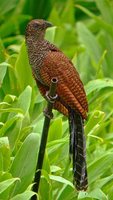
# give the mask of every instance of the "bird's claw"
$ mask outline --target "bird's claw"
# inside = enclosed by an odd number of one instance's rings
[[[58,96],[57,93],[55,96],[51,96],[49,95],[49,91],[47,91],[45,95],[48,102],[49,100],[50,103],[54,103]]]
[[[46,100],[52,104],[54,104],[54,103],[58,96],[57,94],[54,96],[50,96],[49,91],[47,91],[45,95],[46,99]],[[50,113],[47,108],[43,111],[44,113],[44,115],[48,117],[50,119],[54,118],[53,117],[53,113],[52,112]]]

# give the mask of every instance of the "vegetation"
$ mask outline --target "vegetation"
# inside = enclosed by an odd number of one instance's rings
[[[89,187],[88,192],[77,192],[73,186],[72,181],[72,167],[69,161],[68,148],[69,135],[67,119],[54,110],[54,118],[51,123],[43,168],[39,194],[39,199],[44,200],[65,200],[86,199],[113,200],[113,124],[113,82],[112,78],[113,74],[113,22],[113,0],[60,0],[56,1],[52,0],[20,0],[0,0],[0,84],[0,199],[7,200],[29,200],[33,193],[31,189],[33,177],[35,170],[38,153],[40,139],[44,120],[43,111],[46,105],[45,101],[41,96],[35,83],[32,77],[31,70],[28,61],[24,39],[25,28],[28,21],[33,18],[45,18],[52,22],[55,26],[47,30],[46,38],[57,45],[67,56],[71,58],[73,62],[76,66],[85,85],[89,106],[89,111],[88,118],[85,124],[85,130],[87,141],[87,159],[88,165]]]

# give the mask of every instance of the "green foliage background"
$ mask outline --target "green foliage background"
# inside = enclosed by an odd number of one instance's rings
[[[24,39],[25,28],[28,21],[34,18],[43,18],[52,22],[54,26],[47,30],[46,37],[49,41],[57,45],[73,62],[80,74],[82,81],[84,82],[89,104],[89,111],[88,118],[85,124],[85,130],[87,141],[87,158],[88,166],[89,188],[87,192],[77,192],[73,186],[72,181],[72,167],[69,161],[68,148],[69,135],[67,119],[54,110],[54,118],[51,123],[42,174],[39,195],[39,200],[69,200],[84,199],[113,200],[113,106],[113,38],[113,0],[60,0],[56,1],[52,0],[0,0],[0,200],[29,200],[33,193],[31,189],[33,177],[35,170],[38,153],[39,145],[44,119],[43,110],[46,105],[45,101],[41,96],[32,77],[25,46]]]

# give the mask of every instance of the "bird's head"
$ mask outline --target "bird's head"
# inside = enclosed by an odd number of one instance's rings
[[[52,26],[53,25],[49,22],[45,20],[41,19],[35,19],[31,21],[30,21],[27,26],[26,29],[26,36],[33,36],[38,38],[42,33],[44,35],[47,28]]]

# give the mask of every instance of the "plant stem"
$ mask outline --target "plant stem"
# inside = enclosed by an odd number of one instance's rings
[[[47,108],[45,112],[45,118],[43,128],[41,140],[39,151],[37,164],[36,169],[35,177],[34,180],[34,184],[32,190],[33,191],[36,193],[38,193],[40,180],[41,176],[41,171],[43,163],[44,157],[46,146],[48,134],[49,127],[51,118],[52,118],[52,111],[53,105],[57,97],[56,93],[56,89],[57,83],[58,82],[57,78],[54,78],[51,80],[51,84],[50,89],[47,95],[48,103]],[[33,195],[31,198],[31,200],[37,200],[37,195]]]

